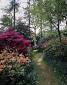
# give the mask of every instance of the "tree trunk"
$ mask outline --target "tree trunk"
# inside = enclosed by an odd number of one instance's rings
[[[60,26],[60,20],[58,20],[57,29],[59,37],[60,43],[61,41],[61,33],[59,28]]]
[[[28,1],[29,9],[28,13],[29,15],[29,35],[31,39],[31,36],[30,25],[31,24],[30,21],[31,23],[30,18],[31,18],[30,13],[30,0]]]
[[[67,18],[66,20],[66,28],[67,26]]]
[[[14,1],[14,29],[15,27],[15,0]]]
[[[34,29],[35,31],[35,37],[34,42],[34,46],[37,46],[36,41],[36,25]]]
[[[41,38],[42,36],[42,24],[41,26]]]
[[[40,26],[41,32],[41,39],[43,35],[42,34],[42,17],[41,20],[41,28]]]
[[[52,23],[50,23],[50,29],[52,33],[53,28],[52,27]]]

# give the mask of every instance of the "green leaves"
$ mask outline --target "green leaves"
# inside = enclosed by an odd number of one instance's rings
[[[2,25],[6,26],[10,26],[11,24],[11,20],[9,16],[5,15],[4,15],[2,19]]]
[[[40,21],[43,20],[43,25],[45,21],[48,21],[49,23],[52,24],[52,25],[57,22],[58,17],[61,22],[64,19],[64,17],[66,17],[67,16],[67,6],[64,0],[34,0],[32,9],[31,9],[32,11],[31,11],[33,16],[34,15],[36,17],[35,20],[36,22],[38,22],[38,24],[41,24]],[[36,19],[36,18],[38,18]],[[37,20],[38,19],[38,20]],[[47,25],[48,25],[48,24]],[[49,26],[50,26],[50,25]]]

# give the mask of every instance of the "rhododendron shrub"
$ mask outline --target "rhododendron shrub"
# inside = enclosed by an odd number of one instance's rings
[[[24,38],[24,36],[19,34],[19,33],[12,29],[9,30],[8,30],[5,32],[0,34],[0,50],[4,49],[5,48],[11,48],[18,51],[20,53],[25,53],[23,54],[27,53],[27,47],[31,47],[31,45],[30,41]]]
[[[1,50],[0,57],[0,73],[3,71],[6,66],[10,68],[12,68],[12,63],[15,63],[13,62],[18,63],[22,65],[25,65],[29,63],[30,62],[32,61],[27,57],[29,56],[25,56],[22,54],[17,55],[17,53],[15,52],[10,52],[12,51],[8,52],[8,50],[3,50],[2,52]]]
[[[25,37],[19,34],[19,33],[12,29],[9,29],[11,30],[7,30],[6,32],[1,33],[0,38],[0,51],[1,49],[0,54],[0,84],[3,85],[36,85],[36,73],[34,69],[34,65],[32,61],[26,53],[28,53],[27,51],[27,49],[28,51],[31,46],[30,41],[24,38]]]
[[[36,78],[36,73],[34,69],[34,65],[30,59],[26,56],[25,56],[22,54],[17,55],[17,53],[15,52],[10,52],[12,51],[8,52],[8,50],[3,50],[0,54],[0,85],[36,85],[36,81],[37,83]]]

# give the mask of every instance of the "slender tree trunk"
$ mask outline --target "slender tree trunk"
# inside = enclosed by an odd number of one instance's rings
[[[41,20],[41,28],[40,26],[41,32],[41,39],[42,37],[42,17]]]
[[[65,23],[67,28],[67,15],[65,18]]]
[[[50,29],[52,33],[53,28],[52,27],[52,23],[50,23]]]
[[[34,45],[37,46],[36,41],[36,25],[34,29],[35,30],[35,34]]]
[[[42,36],[42,25],[41,27],[41,38]]]
[[[29,15],[29,35],[31,39],[31,35],[30,26],[31,23],[30,22],[31,22],[30,17],[31,19],[30,10],[30,0],[28,0],[29,9],[28,13]]]
[[[15,0],[14,1],[14,29],[15,27]]]
[[[60,20],[58,20],[57,29],[59,37],[60,43],[61,41],[61,33],[59,28],[60,26]]]

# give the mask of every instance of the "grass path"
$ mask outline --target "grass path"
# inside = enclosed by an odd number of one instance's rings
[[[38,85],[61,85],[59,84],[58,83],[58,78],[57,80],[53,72],[47,64],[43,62],[42,53],[37,53],[35,54],[33,59],[35,63],[37,68],[38,76],[39,80]]]

